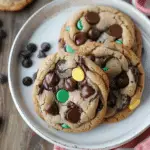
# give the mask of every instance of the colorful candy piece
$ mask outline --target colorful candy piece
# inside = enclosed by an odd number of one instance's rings
[[[58,91],[56,95],[57,100],[61,103],[65,103],[69,98],[69,92],[63,89],[62,89]]]
[[[80,82],[78,81],[83,81],[85,76],[83,70],[79,67],[78,67],[72,70],[72,76],[74,80]]]
[[[119,44],[123,44],[123,41],[121,40],[116,40],[115,42]]]
[[[66,129],[69,128],[71,128],[66,124],[62,124],[62,126],[61,124],[62,128]]]
[[[134,110],[136,107],[137,109],[137,107],[140,103],[140,99],[135,99],[129,106],[130,111],[131,110]]]
[[[66,31],[70,31],[70,27],[68,26],[66,26]]]
[[[76,51],[74,50],[68,45],[66,45],[66,52],[70,53],[74,53]]]
[[[83,28],[82,21],[80,19],[77,23],[77,28],[78,30],[82,30]]]
[[[104,67],[103,69],[102,67],[103,71],[108,71],[109,69],[110,68]]]

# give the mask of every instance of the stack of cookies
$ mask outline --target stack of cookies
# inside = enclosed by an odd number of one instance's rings
[[[40,117],[44,119],[48,124],[50,126],[56,129],[68,132],[81,132],[88,131],[100,125],[102,122],[109,123],[117,122],[127,117],[139,106],[144,86],[144,71],[141,63],[142,47],[142,40],[140,31],[129,16],[113,8],[104,6],[98,6],[96,7],[88,7],[76,13],[67,20],[61,30],[59,42],[59,48],[58,53],[48,56],[44,61],[38,71],[34,86],[33,98],[36,111]]]

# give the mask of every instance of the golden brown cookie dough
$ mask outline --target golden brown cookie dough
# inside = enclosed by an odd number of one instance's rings
[[[86,8],[75,14],[65,23],[61,30],[59,43],[59,47],[61,52],[78,53],[87,42],[92,41],[99,43],[111,42],[114,41],[117,43],[123,44],[127,49],[131,49],[132,48],[138,52],[136,52],[140,57],[141,49],[141,39],[140,32],[135,26],[132,20],[125,14],[121,12],[120,11],[110,7],[101,6],[97,6],[97,7]]]
[[[0,10],[3,11],[17,11],[22,9],[33,1],[34,0],[0,0]]]
[[[106,112],[107,105],[107,101],[109,89],[109,83],[107,75],[94,63],[89,59],[83,56],[71,55],[61,55],[57,53],[47,57],[43,62],[37,73],[37,77],[34,84],[33,93],[33,98],[34,104],[36,111],[40,117],[44,119],[50,127],[67,132],[84,132],[92,129],[99,125],[102,122]]]
[[[144,81],[145,77],[143,68],[140,60],[134,53],[134,52],[130,50],[126,50],[122,45],[114,43],[114,42],[110,43],[100,44],[101,43],[88,42],[85,47],[81,49],[81,55],[85,50],[86,52],[86,48],[92,47],[92,51],[87,50],[88,52],[87,56],[103,69],[106,72],[109,77],[110,83],[110,91],[107,104],[108,108],[107,109],[107,113],[105,117],[105,122],[116,122],[121,120],[129,116],[133,111],[140,103],[142,94],[144,87]]]

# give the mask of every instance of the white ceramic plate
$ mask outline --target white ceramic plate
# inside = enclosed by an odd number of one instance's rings
[[[150,123],[150,86],[149,88],[150,82],[150,56],[150,43],[149,45],[150,37],[150,24],[149,20],[132,6],[122,1],[114,0],[61,0],[57,0],[48,4],[39,10],[33,15],[27,21],[23,26],[16,37],[13,44],[10,55],[9,60],[9,66],[8,70],[9,74],[9,83],[12,96],[15,104],[18,110],[22,117],[25,121],[35,132],[48,141],[64,147],[78,149],[82,149],[86,148],[91,149],[103,148],[107,149],[118,146],[130,140],[146,129]],[[142,32],[143,37],[143,41],[145,50],[143,58],[143,62],[146,73],[146,83],[141,105],[131,116],[124,120],[118,123],[112,124],[103,125],[89,132],[77,134],[66,133],[62,132],[49,128],[45,122],[37,116],[34,110],[33,105],[31,93],[32,87],[27,87],[23,86],[22,82],[22,78],[26,76],[32,76],[36,71],[41,60],[36,58],[37,53],[33,56],[34,64],[32,68],[26,69],[21,66],[21,63],[18,59],[18,55],[20,50],[29,42],[36,42],[39,46],[42,42],[47,41],[51,43],[53,48],[50,53],[56,52],[57,48],[57,43],[61,26],[72,13],[86,5],[94,5],[92,4],[98,5],[99,4],[112,6],[118,8],[132,17]]]

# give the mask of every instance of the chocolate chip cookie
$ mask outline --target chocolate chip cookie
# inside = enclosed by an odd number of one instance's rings
[[[113,42],[111,43],[99,44],[101,43],[88,42],[86,46],[86,47],[90,47],[92,44],[94,48],[92,50],[87,56],[97,64],[101,68],[106,72],[109,78],[110,84],[110,90],[107,104],[108,108],[107,113],[105,117],[105,121],[108,122],[116,122],[121,120],[125,118],[130,114],[137,108],[141,101],[141,98],[144,87],[144,79],[145,77],[143,68],[139,58],[135,55],[133,51],[129,50],[127,50],[119,44]]]
[[[34,0],[0,0],[0,10],[3,11],[17,11],[22,9],[33,1]]]
[[[33,98],[36,111],[39,115],[42,118],[46,121],[49,126],[54,128],[58,130],[62,130],[68,132],[82,132],[90,130],[96,127],[102,122],[106,112],[107,104],[107,100],[109,89],[109,81],[107,75],[94,63],[89,59],[83,56],[71,55],[61,55],[57,53],[46,57],[43,63],[39,69],[37,75],[34,85],[33,94]]]
[[[89,41],[94,41],[100,43],[111,42],[113,41],[122,45],[129,49],[130,49],[136,46],[135,51],[138,55],[140,58],[141,51],[141,47],[139,43],[141,43],[141,39],[140,32],[141,31],[135,32],[136,28],[132,20],[126,15],[118,10],[114,9],[114,8],[102,6],[97,6],[99,7],[95,7],[87,8],[78,12],[68,20],[62,28],[60,36],[59,45],[60,51],[63,52],[74,53],[78,53],[83,46]]]

